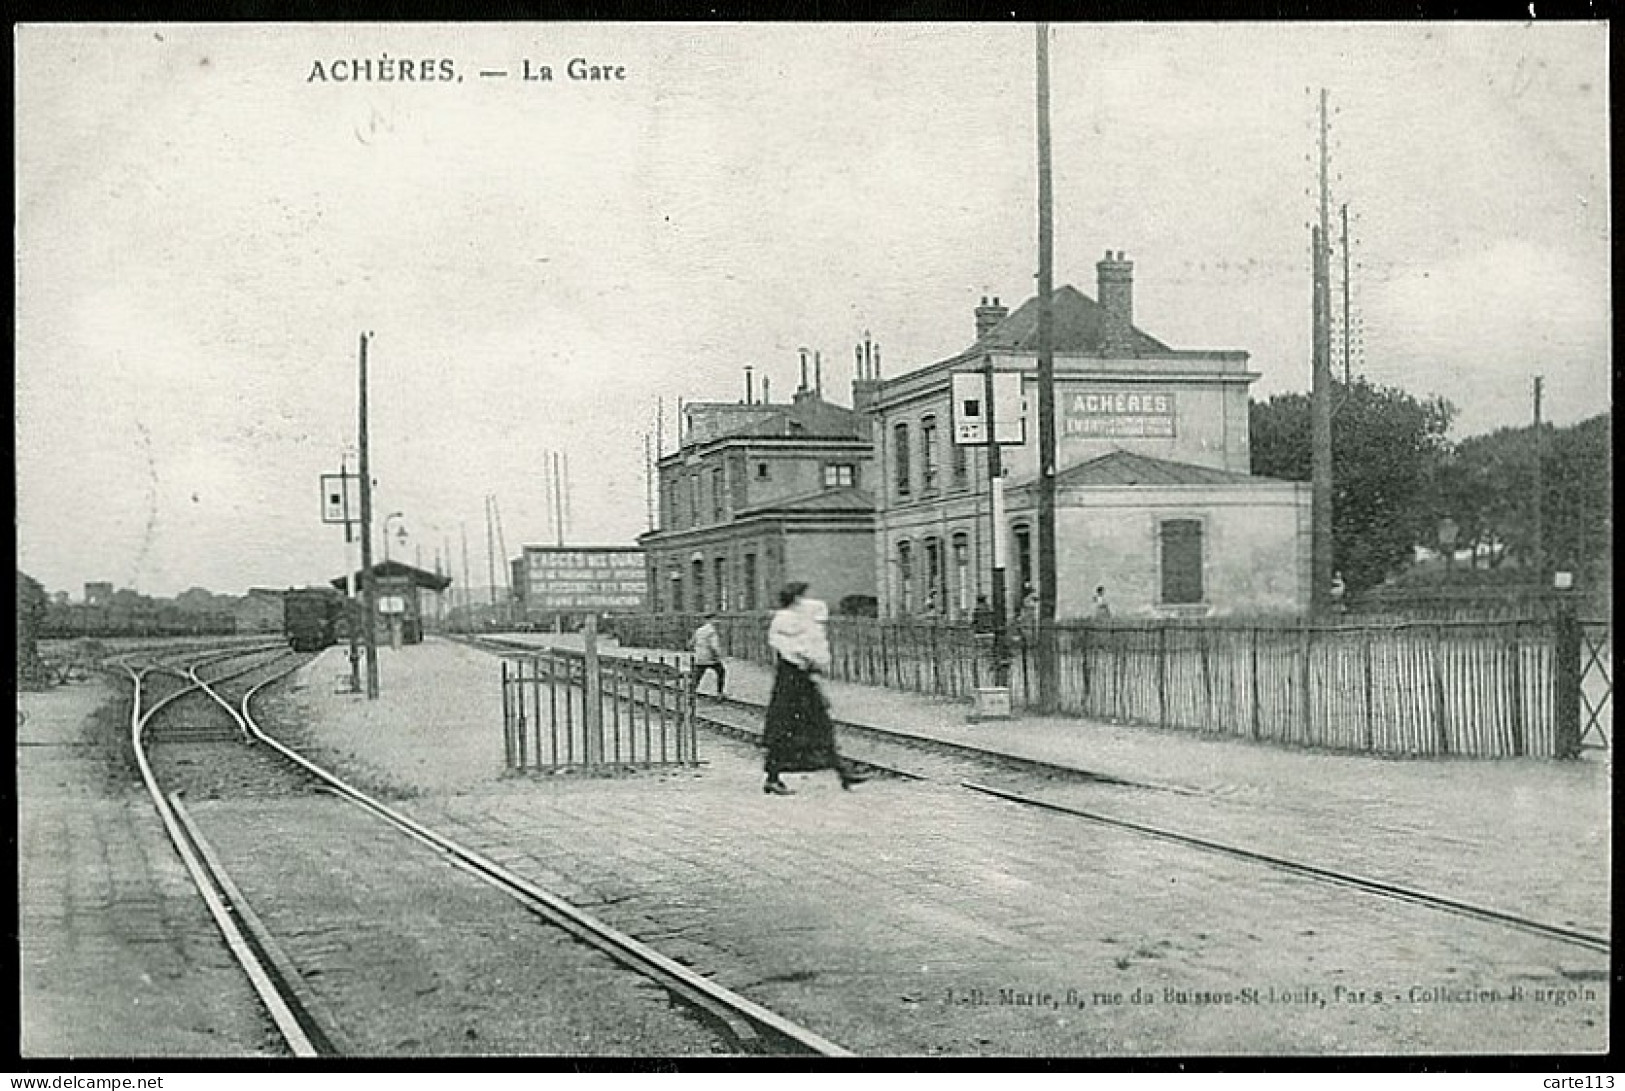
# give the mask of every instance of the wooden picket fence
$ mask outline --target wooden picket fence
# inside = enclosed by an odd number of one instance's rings
[[[1320,625],[1280,621],[1116,621],[1056,625],[1057,711],[1082,717],[1147,724],[1282,744],[1381,754],[1483,757],[1571,757],[1580,736],[1559,722],[1558,620],[1524,619]],[[964,699],[990,680],[989,642],[963,625],[837,617],[831,619],[832,679]],[[699,617],[667,614],[620,618],[615,625],[623,643],[649,647],[684,649]],[[716,621],[729,655],[771,666],[766,614],[725,615]],[[1011,692],[1015,708],[1037,706],[1037,631],[1012,633]],[[1591,722],[1611,725],[1611,679],[1600,699],[1587,698],[1585,710]]]

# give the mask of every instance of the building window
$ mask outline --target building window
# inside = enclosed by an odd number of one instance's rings
[[[728,464],[732,505],[735,511],[746,507],[748,495],[747,488],[746,462],[741,458],[730,459]]]
[[[691,609],[695,612],[702,612],[706,610],[705,591],[705,568],[703,560],[693,560],[692,565],[692,600]]]
[[[743,609],[747,611],[754,611],[758,608],[757,591],[757,558],[755,553],[748,553],[743,556],[742,586],[743,596]]]
[[[911,544],[907,541],[900,541],[897,546],[898,592],[897,613],[906,616],[911,612],[913,603],[913,577]]]
[[[689,475],[689,526],[697,526],[700,521],[701,504],[700,500],[701,484],[700,476],[696,473]]]
[[[894,469],[896,494],[900,497],[909,496],[911,485],[909,435],[908,423],[900,423],[895,426],[894,453]]]
[[[1036,590],[1033,574],[1032,532],[1030,526],[1022,524],[1013,528],[1012,533],[1015,541],[1017,588],[1017,600],[1016,605],[1019,610],[1025,596],[1030,592]]]
[[[923,541],[924,567],[924,580],[922,588],[922,612],[929,616],[937,616],[943,612],[943,585],[944,571],[942,549],[940,539],[928,538]]]
[[[719,611],[726,612],[730,607],[729,584],[727,578],[727,560],[723,557],[717,557],[714,562],[714,583],[716,599],[716,607]]]
[[[684,611],[683,583],[680,574],[674,570],[670,583],[672,588],[671,609],[673,613],[680,613]]]
[[[972,586],[970,562],[970,552],[968,536],[963,532],[954,534],[952,541],[952,554],[954,594],[953,598],[954,616],[963,617],[969,615],[972,609]]]
[[[823,480],[825,488],[852,487],[855,483],[855,465],[844,463],[840,464],[826,464],[823,468]]]
[[[928,494],[935,492],[938,485],[938,453],[937,449],[938,431],[936,417],[928,416],[921,420],[921,443],[922,485],[923,491]]]
[[[757,480],[765,481],[770,479],[769,463],[765,461],[761,461],[757,463],[757,469],[756,474]]]
[[[712,469],[711,477],[712,481],[712,511],[713,519],[719,521],[724,520],[726,509],[726,499],[724,481],[724,470],[722,466],[717,466]]]
[[[1202,537],[1202,524],[1198,519],[1166,520],[1160,523],[1161,557],[1161,602],[1168,604],[1190,604],[1203,602]]]
[[[968,446],[963,444],[953,443],[952,448],[951,461],[952,487],[956,489],[962,489],[968,486]]]

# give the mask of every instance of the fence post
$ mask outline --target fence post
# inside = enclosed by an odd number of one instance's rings
[[[1555,634],[1554,722],[1556,739],[1556,758],[1563,760],[1579,759],[1581,752],[1581,675],[1582,633],[1573,602],[1565,598],[1559,602],[1556,613]]]
[[[1157,659],[1157,682],[1159,713],[1159,726],[1167,727],[1167,701],[1166,684],[1167,662],[1167,622],[1158,622],[1156,651]]]
[[[1364,723],[1363,739],[1365,752],[1372,752],[1374,748],[1373,697],[1373,666],[1372,633],[1370,628],[1363,628],[1363,701]]]
[[[1311,680],[1310,669],[1312,636],[1309,622],[1304,622],[1300,629],[1300,668],[1301,720],[1304,737],[1299,741],[1310,742],[1314,741],[1313,722],[1313,708],[1310,689]]]
[[[604,757],[602,729],[601,684],[596,637],[598,617],[589,611],[585,618],[584,631],[583,700],[584,762],[589,765],[602,764]]]
[[[1261,696],[1259,685],[1258,656],[1259,628],[1255,625],[1250,628],[1250,640],[1251,712],[1251,738],[1256,741],[1260,736]]]
[[[501,674],[505,755],[505,764],[510,770],[514,768],[514,735],[509,692],[509,663],[505,658],[501,663]]]
[[[1514,756],[1524,756],[1526,748],[1522,693],[1521,650],[1519,636],[1520,624],[1515,620],[1510,627],[1508,679],[1511,731]]]
[[[1442,655],[1443,651],[1442,624],[1435,623],[1433,630],[1433,671],[1435,728],[1440,755],[1447,755],[1451,752],[1446,721],[1446,704],[1444,688]]]

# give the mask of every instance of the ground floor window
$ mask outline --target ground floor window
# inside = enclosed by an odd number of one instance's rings
[[[694,560],[692,566],[693,570],[692,581],[692,601],[691,608],[693,612],[702,612],[706,609],[705,594],[705,568],[703,560]]]
[[[902,541],[897,544],[897,564],[898,580],[897,613],[906,616],[911,612],[913,604],[913,576],[911,543]]]
[[[727,562],[725,557],[719,557],[714,560],[715,580],[716,608],[723,613],[729,610],[729,584],[727,578]]]
[[[954,613],[956,617],[967,617],[971,611],[972,579],[968,536],[963,533],[956,533],[952,540],[953,583],[954,589],[953,599]]]
[[[943,561],[941,543],[937,538],[925,539],[923,544],[925,568],[925,578],[923,590],[923,613],[932,616],[940,614],[942,610]]]
[[[743,609],[747,611],[754,611],[758,609],[757,582],[757,559],[755,553],[748,553],[743,555],[742,589],[742,600]]]
[[[1202,523],[1198,520],[1190,519],[1162,520],[1159,529],[1160,540],[1161,602],[1168,604],[1192,604],[1202,602],[1204,596],[1202,554]]]
[[[1017,578],[1018,605],[1028,593],[1036,589],[1033,574],[1033,555],[1031,527],[1025,524],[1015,526],[1012,532],[1015,545],[1015,570]]]

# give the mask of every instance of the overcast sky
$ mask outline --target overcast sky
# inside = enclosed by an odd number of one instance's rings
[[[152,594],[313,583],[344,571],[342,532],[319,524],[318,480],[355,440],[357,333],[372,329],[372,453],[380,514],[403,511],[408,560],[450,545],[459,579],[464,527],[475,584],[486,583],[485,495],[498,497],[507,549],[550,540],[542,472],[548,450],[570,455],[573,543],[626,544],[646,528],[643,440],[664,397],[669,444],[676,399],[738,399],[748,363],[782,401],[795,385],[798,345],[823,349],[826,390],[847,401],[854,342],[871,330],[890,376],[956,353],[971,340],[978,297],[995,293],[1013,308],[1033,290],[1036,260],[1033,27],[1024,25],[412,25],[388,26],[27,26],[16,29],[17,328],[15,373],[19,567],[55,590],[102,578]],[[1110,248],[1135,261],[1135,324],[1174,347],[1248,350],[1261,395],[1308,387],[1316,88],[1331,92],[1334,204],[1351,206],[1354,310],[1364,329],[1354,365],[1372,379],[1454,402],[1458,437],[1528,420],[1532,376],[1544,373],[1547,417],[1566,424],[1610,408],[1610,227],[1605,24],[1060,25],[1052,45],[1057,280],[1095,296],[1095,262]],[[332,78],[384,60],[448,60],[456,78],[427,83]],[[570,58],[625,69],[621,81],[571,81]],[[522,81],[526,61],[554,81]]]

